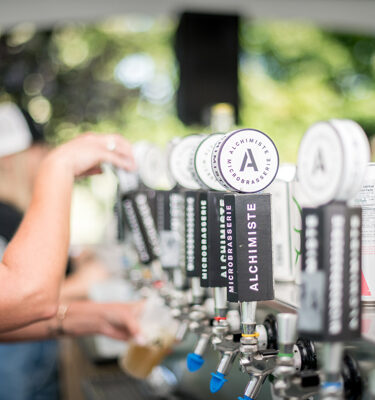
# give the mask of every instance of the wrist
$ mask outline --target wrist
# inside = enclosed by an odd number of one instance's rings
[[[37,174],[34,186],[33,197],[37,196],[42,200],[49,203],[54,200],[56,196],[60,199],[63,198],[67,198],[67,203],[64,199],[58,203],[60,207],[64,207],[66,203],[70,205],[70,198],[74,182],[74,174],[70,165],[64,159],[64,157],[60,156],[57,149],[52,151],[42,162]]]
[[[58,336],[61,336],[65,334],[66,333],[64,329],[64,321],[67,315],[69,309],[69,305],[65,304],[60,304],[58,308],[57,315],[56,313],[57,325],[56,332]]]
[[[102,334],[105,329],[105,311],[103,306],[104,305],[88,301],[78,301],[71,304],[64,320],[63,325],[64,333],[71,336],[77,336],[98,334]]]
[[[71,160],[66,155],[64,151],[63,145],[52,150],[43,161],[41,165],[41,170],[51,171],[60,171],[70,176],[74,179],[74,169],[72,165]]]

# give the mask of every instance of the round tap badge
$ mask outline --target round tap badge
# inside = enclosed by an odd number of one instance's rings
[[[227,190],[216,178],[213,173],[211,162],[212,152],[217,142],[220,138],[224,137],[224,134],[218,133],[216,134],[211,134],[201,141],[196,150],[194,158],[194,164],[195,176],[198,181],[203,188],[210,189],[218,191],[225,191]]]
[[[171,150],[169,158],[169,168],[172,175],[176,182],[186,189],[197,190],[201,188],[197,181],[194,177],[193,172],[191,167],[194,154],[197,147],[205,136],[197,134],[187,136],[181,139]]]
[[[302,139],[298,155],[298,176],[301,187],[313,205],[323,205],[333,200],[346,201],[353,197],[360,188],[361,184],[369,158],[369,146],[367,138],[362,129],[354,121],[342,120],[333,120],[329,122],[319,122],[310,127]]]
[[[335,119],[330,121],[340,135],[346,156],[344,166],[343,176],[347,178],[340,187],[336,197],[337,200],[347,200],[353,198],[361,188],[366,171],[368,163],[370,160],[370,148],[367,136],[359,124],[351,120],[339,120]]]
[[[170,182],[168,174],[164,151],[158,146],[152,143],[142,141],[134,144],[133,149],[138,171],[139,178],[146,187],[153,189],[158,189],[166,187],[169,188],[173,187],[173,182]]]
[[[215,176],[223,186],[229,190],[247,193],[255,193],[261,191],[271,184],[277,174],[279,163],[279,158],[277,148],[271,139],[264,133],[260,131],[252,129],[242,129],[227,134],[216,143],[212,153],[212,168]]]
[[[298,155],[298,177],[302,188],[308,197],[314,205],[325,204],[332,200],[335,196],[341,183],[341,177],[343,166],[343,150],[339,135],[333,127],[327,122],[319,122],[310,127],[304,136],[300,145]]]

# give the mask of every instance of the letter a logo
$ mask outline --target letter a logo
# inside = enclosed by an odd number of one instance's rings
[[[258,171],[258,168],[252,153],[251,149],[247,149],[247,151],[245,154],[241,165],[240,172],[242,172],[246,169],[245,168],[253,167],[254,171]]]
[[[324,173],[325,171],[324,162],[322,153],[321,149],[318,149],[314,161],[313,169],[313,173],[319,172]]]

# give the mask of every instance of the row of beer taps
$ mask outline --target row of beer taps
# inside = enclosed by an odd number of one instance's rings
[[[364,383],[357,363],[345,346],[349,343],[360,338],[360,326],[350,332],[343,327],[340,334],[327,333],[323,325],[316,331],[306,323],[306,315],[321,316],[322,320],[332,311],[320,298],[307,307],[306,298],[314,289],[313,275],[307,275],[301,286],[302,295],[301,307],[288,313],[269,314],[260,324],[257,316],[265,301],[274,300],[272,268],[257,271],[256,296],[246,294],[238,281],[237,296],[229,297],[228,274],[222,284],[216,279],[217,265],[206,265],[203,273],[211,278],[204,282],[201,263],[202,251],[207,252],[206,258],[214,257],[218,251],[217,237],[207,236],[204,245],[200,246],[201,227],[200,204],[201,195],[210,191],[204,185],[188,187],[186,175],[181,185],[176,176],[177,185],[167,191],[156,191],[141,185],[129,193],[121,193],[117,207],[126,215],[132,207],[123,208],[123,201],[131,202],[139,226],[127,223],[131,231],[137,230],[138,243],[144,254],[147,249],[149,258],[143,254],[147,268],[151,270],[151,278],[147,283],[152,285],[166,301],[180,325],[175,338],[181,343],[188,332],[196,335],[196,344],[187,357],[187,368],[192,373],[197,373],[203,366],[207,352],[211,348],[220,355],[216,370],[211,373],[210,387],[211,393],[218,393],[229,378],[231,370],[237,359],[240,370],[250,378],[239,400],[255,400],[259,395],[265,380],[270,381],[273,399],[303,399],[318,398],[327,400],[342,399],[362,399]],[[260,249],[256,257],[272,260],[271,231],[269,193],[229,193],[223,190],[212,195],[216,200],[208,205],[210,211],[218,205],[220,198],[231,196],[239,211],[231,216],[238,225],[240,234],[245,229],[243,209],[256,210],[255,204],[263,204],[269,219],[256,215],[263,240],[268,243],[266,250]],[[335,202],[317,207],[316,221],[324,225],[334,215],[343,219],[351,217],[356,213],[346,204]],[[324,258],[331,240],[336,240],[332,245],[340,245],[330,230],[320,232],[323,245],[315,250],[322,265],[320,272],[327,282],[331,276],[332,260]],[[142,221],[142,213],[138,211],[134,193],[142,192],[147,196],[155,230],[159,236],[161,249],[154,249],[154,234],[150,236],[150,221]],[[306,231],[306,221],[316,209],[302,214],[302,247],[309,246]],[[255,267],[247,265],[245,261],[238,256],[235,274],[237,280],[243,279],[240,273]],[[337,298],[347,299],[350,287],[343,283],[334,288],[342,291]],[[252,154],[247,148],[241,168],[255,165],[246,161]],[[223,233],[216,224],[208,226],[217,236]],[[238,254],[243,250],[244,243],[237,237]],[[328,283],[324,289],[328,299],[332,288]],[[350,242],[350,236],[343,238],[342,247]],[[172,259],[163,261],[164,254],[173,254]],[[207,299],[213,300],[214,308],[209,307]],[[370,384],[369,395],[375,397]],[[188,255],[191,268],[186,267]],[[302,251],[302,258],[306,252]]]

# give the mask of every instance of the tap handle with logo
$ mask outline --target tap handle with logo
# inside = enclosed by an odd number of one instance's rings
[[[225,227],[227,262],[227,288],[228,300],[234,302],[248,302],[274,299],[272,263],[271,214],[271,202],[270,195],[258,193],[271,184],[277,174],[279,162],[278,152],[272,140],[265,133],[252,129],[241,129],[227,134],[220,138],[213,149],[211,161],[214,174],[218,181],[231,192],[224,195]]]
[[[302,252],[301,305],[299,315],[299,330],[303,336],[316,340],[328,342],[337,342],[360,338],[361,326],[361,209],[351,207],[347,204],[360,188],[369,158],[369,144],[365,134],[356,122],[345,120],[330,120],[332,121],[315,123],[306,133],[301,143],[298,156],[298,176],[301,186],[310,200],[310,206],[302,209],[302,224],[301,247]]]

